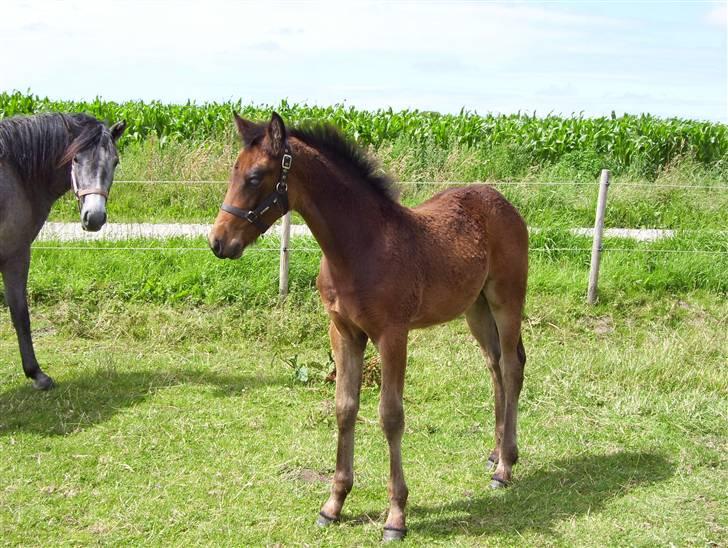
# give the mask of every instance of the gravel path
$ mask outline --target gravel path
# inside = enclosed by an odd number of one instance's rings
[[[80,223],[47,222],[36,240],[41,241],[83,241],[106,240],[112,241],[142,238],[159,239],[173,237],[206,237],[209,232],[211,225],[205,224],[183,224],[171,223],[167,224],[145,223],[108,223],[98,233],[83,232]],[[641,229],[607,228],[604,235],[609,238],[625,238],[640,241],[652,241],[672,237],[676,231],[657,229]],[[291,225],[291,236],[311,236],[310,230],[304,225]],[[593,233],[593,228],[573,228],[570,233],[591,238]],[[280,225],[276,224],[271,230],[270,234],[280,234]],[[530,228],[531,232],[537,232],[539,228]]]

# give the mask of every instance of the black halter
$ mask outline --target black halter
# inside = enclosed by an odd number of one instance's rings
[[[292,164],[292,156],[289,149],[285,148],[281,163],[281,174],[273,192],[266,196],[256,208],[252,210],[244,210],[228,204],[223,203],[220,209],[226,212],[245,220],[253,224],[260,230],[261,234],[267,231],[271,225],[266,223],[262,220],[262,215],[266,213],[273,205],[277,206],[283,214],[287,213],[289,208],[286,180]]]

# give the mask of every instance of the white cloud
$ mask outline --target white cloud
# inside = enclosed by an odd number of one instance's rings
[[[720,5],[717,5],[710,10],[705,16],[705,21],[712,25],[721,26],[725,28],[728,27],[728,2],[725,2]]]

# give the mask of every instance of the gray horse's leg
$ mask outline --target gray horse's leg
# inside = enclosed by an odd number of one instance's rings
[[[34,388],[41,390],[50,389],[53,385],[53,380],[42,371],[36,359],[31,336],[29,311],[27,301],[27,282],[30,259],[30,249],[7,260],[2,267],[2,272],[5,288],[5,298],[10,311],[13,324],[17,334],[22,360],[23,371],[28,378],[32,379]]]

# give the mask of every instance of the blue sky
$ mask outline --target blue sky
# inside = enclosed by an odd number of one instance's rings
[[[339,2],[143,1],[68,0],[64,1],[4,1],[0,30],[0,90],[28,90],[55,98],[158,99],[171,102],[241,99],[245,102],[276,104],[282,99],[326,105],[341,102],[363,108],[414,108],[439,111],[515,112],[608,114],[610,110],[728,121],[728,1],[628,1],[418,2]]]

